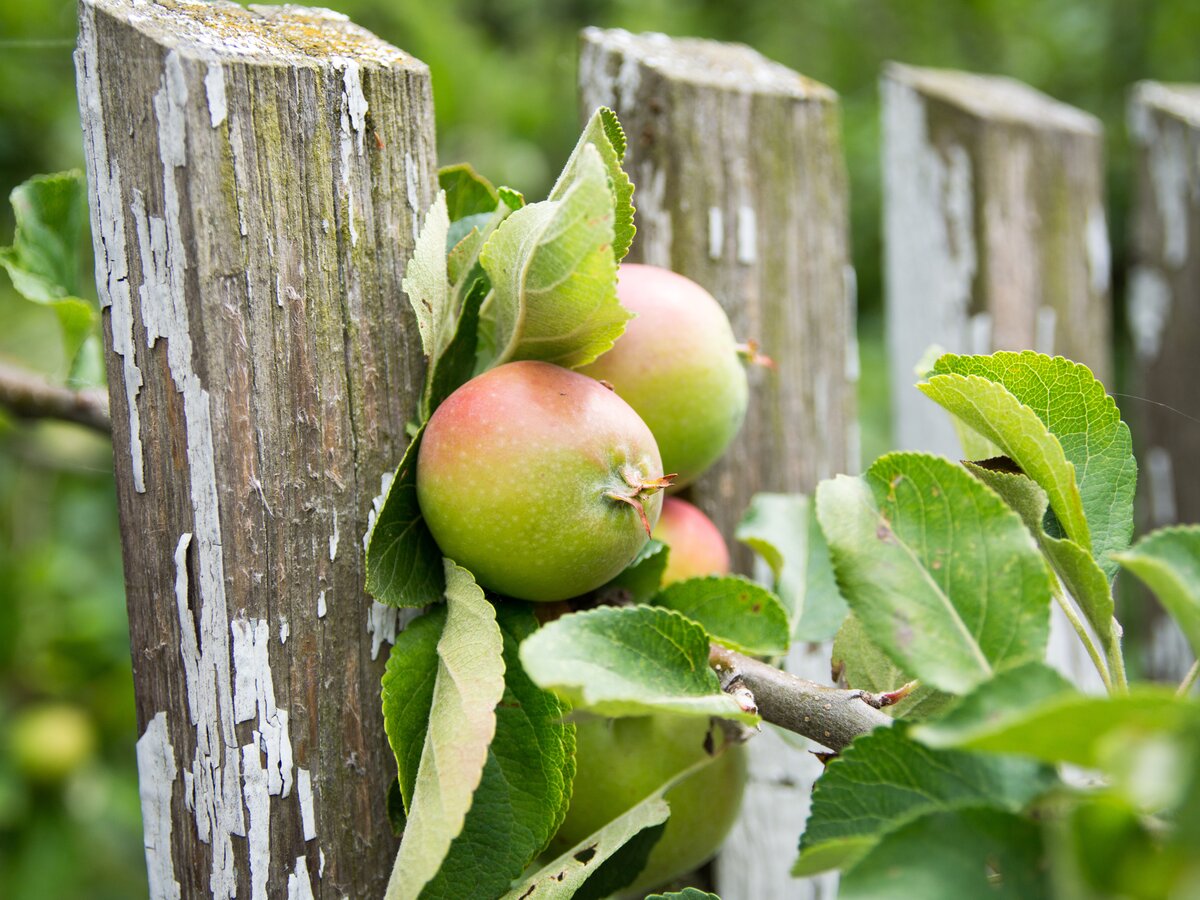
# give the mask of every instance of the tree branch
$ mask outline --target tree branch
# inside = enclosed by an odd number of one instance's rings
[[[105,434],[111,434],[112,429],[106,392],[100,389],[90,389],[77,391],[50,383],[40,376],[23,368],[0,362],[0,405],[21,418],[54,418],[78,423]]]
[[[802,679],[755,659],[714,643],[710,645],[710,664],[721,678],[722,687],[737,698],[742,690],[749,690],[760,715],[766,721],[811,739],[835,751],[843,750],[854,738],[878,728],[890,726],[893,720],[878,709],[895,702],[908,691],[877,695],[861,690],[839,689]]]

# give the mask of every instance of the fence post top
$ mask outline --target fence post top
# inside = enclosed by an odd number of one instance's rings
[[[132,27],[158,45],[174,51],[185,57],[207,62],[231,62],[265,66],[312,67],[343,59],[368,67],[427,69],[424,63],[350,21],[347,16],[327,9],[288,5],[279,6],[253,5],[246,7],[224,0],[80,0],[82,12],[97,10]]]
[[[697,38],[671,36],[655,32],[635,34],[621,28],[607,29],[588,27],[580,32],[583,46],[623,55],[668,78],[719,89],[743,91],[758,94],[789,96],[800,100],[836,102],[837,94],[833,89],[768,58],[747,45]],[[581,72],[581,82],[593,81],[586,72]],[[628,77],[626,73],[620,73],[619,78]]]
[[[1060,101],[1022,82],[1007,76],[980,74],[958,70],[920,67],[896,62],[886,62],[883,69],[882,80],[885,85],[890,82],[910,87],[982,119],[1043,127],[1052,127],[1064,131],[1097,136],[1103,133],[1102,123],[1095,116]]]

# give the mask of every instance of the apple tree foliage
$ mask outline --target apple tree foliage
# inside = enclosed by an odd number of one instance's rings
[[[1190,896],[1200,890],[1200,705],[1189,696],[1196,669],[1181,688],[1128,682],[1113,601],[1114,579],[1122,570],[1152,591],[1200,655],[1200,525],[1162,528],[1131,545],[1136,468],[1129,431],[1112,398],[1084,365],[1029,352],[939,357],[916,387],[954,416],[967,459],[960,462],[917,453],[885,454],[861,474],[822,481],[813,497],[765,493],[754,498],[736,535],[764,559],[768,585],[729,575],[660,586],[668,549],[651,540],[627,570],[595,594],[632,601],[573,612],[541,625],[537,606],[487,594],[466,570],[442,558],[415,501],[415,467],[424,424],[443,399],[474,375],[508,360],[539,359],[577,368],[611,348],[630,317],[616,299],[616,270],[634,235],[633,187],[621,166],[626,141],[614,114],[594,114],[547,200],[533,203],[462,165],[444,169],[404,281],[429,364],[408,447],[377,510],[368,539],[368,589],[379,602],[419,612],[392,647],[381,698],[398,777],[386,802],[402,839],[387,897],[601,898],[633,882],[671,811],[663,795],[692,770],[682,772],[569,852],[552,861],[540,856],[565,816],[575,772],[573,708],[617,716],[662,712],[758,724],[722,687],[707,661],[710,641],[775,661],[795,642],[833,640],[834,670],[844,685],[877,693],[910,686],[906,697],[888,709],[895,725],[862,735],[830,762],[817,783],[797,859],[760,861],[762,866],[790,866],[797,877],[840,869],[842,897],[911,897]],[[53,308],[61,322],[70,379],[80,385],[100,379],[97,312],[80,271],[87,192],[79,172],[34,178],[12,192],[17,233],[0,260],[20,295]],[[1051,604],[1064,608],[1107,691],[1086,695],[1045,662]],[[662,897],[713,897],[691,888]]]

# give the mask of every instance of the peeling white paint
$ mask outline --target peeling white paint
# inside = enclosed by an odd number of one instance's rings
[[[390,644],[394,644],[399,629],[397,616],[399,611],[396,607],[387,606],[377,601],[372,601],[367,620],[367,632],[372,636],[371,647],[371,659],[377,659],[381,648],[385,641]]]
[[[325,855],[323,849],[319,849],[319,860],[318,877],[323,879],[323,875],[325,867]]]
[[[746,265],[754,264],[757,259],[757,227],[756,214],[754,208],[744,204],[737,209],[737,258],[739,263]]]
[[[949,454],[958,453],[958,442],[948,418],[924,407],[927,401],[911,388],[911,369],[932,343],[960,353],[979,335],[968,322],[977,258],[974,224],[973,176],[971,159],[963,146],[953,143],[933,144],[924,101],[911,84],[886,76],[882,82],[884,130],[886,331],[891,372],[894,434],[897,447]]]
[[[1163,244],[1163,260],[1169,267],[1178,268],[1186,262],[1189,237],[1189,151],[1187,135],[1177,123],[1167,122],[1158,131],[1157,138],[1148,148],[1149,158],[1148,163]]]
[[[968,330],[967,346],[969,354],[980,355],[985,355],[992,352],[993,342],[993,324],[992,315],[987,311],[974,314],[968,319]]]
[[[148,214],[142,194],[134,194],[134,207],[143,275],[140,293],[142,317],[151,347],[160,338],[166,341],[166,355],[171,377],[182,399],[194,532],[181,536],[176,552],[176,598],[190,717],[197,730],[192,768],[192,798],[198,836],[213,848],[208,890],[216,900],[228,900],[235,895],[237,883],[232,837],[246,835],[242,796],[241,760],[235,727],[229,632],[211,414],[209,397],[195,372],[185,291],[186,254],[182,223],[182,204],[176,183],[176,169],[186,164],[186,108],[188,90],[181,59],[175,50],[167,54],[160,86],[153,99],[163,173],[161,217]],[[187,553],[194,549],[196,585],[188,585]],[[198,616],[193,617],[187,598],[193,590],[199,602]]]
[[[1107,227],[1105,210],[1099,202],[1095,202],[1089,207],[1085,229],[1086,255],[1092,292],[1097,294],[1106,295],[1110,287],[1111,264],[1111,253]]]
[[[343,79],[344,95],[351,126],[357,135],[357,152],[360,157],[363,153],[363,140],[365,128],[365,119],[368,109],[368,104],[365,98],[362,88],[359,62],[352,60],[343,60],[344,72]]]
[[[313,900],[310,877],[308,869],[306,856],[302,855],[296,858],[294,871],[288,875],[287,886],[287,894],[288,900]]]
[[[1163,335],[1170,316],[1172,304],[1172,289],[1166,278],[1156,269],[1144,266],[1135,266],[1130,277],[1127,311],[1127,319],[1133,339],[1136,354],[1142,362],[1151,361],[1157,358],[1161,350]]]
[[[316,838],[316,832],[312,785],[310,771],[304,768],[297,766],[296,777],[297,794],[300,810],[303,839],[307,842]],[[322,854],[322,870],[323,868],[323,852]]]
[[[208,64],[205,80],[206,93],[210,114],[211,127],[215,128],[225,121],[227,114],[227,107],[225,90],[224,69],[219,63]]]
[[[378,516],[383,507],[394,477],[394,472],[389,471],[380,476],[380,492],[372,501],[371,508],[368,513],[367,527],[363,537],[363,545],[364,553],[368,548],[371,534]]]
[[[136,359],[133,313],[127,259],[125,218],[120,167],[115,161],[109,161],[98,70],[98,55],[94,7],[85,4],[81,9],[78,49],[75,54],[77,82],[88,168],[91,224],[101,249],[95,256],[95,276],[101,309],[109,309],[112,335],[112,351],[120,357],[129,422],[129,447],[133,484],[136,492],[145,493],[144,464],[137,399],[143,380]]]
[[[267,755],[266,775],[268,792],[272,795],[289,796],[292,784],[292,756],[287,711],[277,707],[269,658],[270,629],[267,620],[239,617],[230,623],[235,684],[234,697],[234,716],[236,722],[250,721],[257,716],[258,747]]]
[[[1169,452],[1163,447],[1155,446],[1148,450],[1145,458],[1149,487],[1151,519],[1155,526],[1171,525],[1179,520],[1176,504],[1176,492],[1172,460]]]
[[[181,886],[174,876],[171,842],[172,821],[171,810],[173,786],[178,774],[174,749],[170,742],[166,712],[160,711],[151,720],[136,745],[140,798],[144,832],[144,844],[151,900],[180,900]]]
[[[1034,347],[1037,352],[1052,356],[1055,350],[1057,311],[1051,306],[1043,305],[1038,308],[1036,313]]]
[[[666,171],[657,168],[649,161],[645,161],[639,166],[638,193],[638,225],[642,243],[642,250],[645,263],[667,268],[671,268],[671,251],[673,240],[671,216],[665,205],[666,183]]]
[[[331,562],[335,561],[339,542],[338,519],[338,514],[336,508],[333,512],[333,531],[329,538],[329,558]]]
[[[708,232],[709,258],[715,260],[720,259],[723,253],[724,237],[724,222],[722,208],[715,206],[710,206],[708,212]]]
[[[317,600],[317,618],[323,618],[327,612],[326,595],[326,591],[324,590],[319,592]]]
[[[241,747],[244,777],[243,792],[249,816],[249,826],[247,836],[247,848],[250,871],[251,900],[266,900],[270,862],[270,800],[268,792],[266,775],[261,765],[258,746],[251,744]]]
[[[285,645],[290,633],[290,628],[287,617],[280,615],[279,638],[281,645]]]
[[[418,235],[420,230],[419,226],[421,210],[417,206],[417,199],[420,195],[420,181],[415,162],[410,153],[405,151],[404,166],[406,189],[406,199],[411,211],[412,231],[414,238]]]

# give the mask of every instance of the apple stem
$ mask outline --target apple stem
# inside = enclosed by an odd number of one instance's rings
[[[759,352],[759,345],[756,340],[750,339],[736,347],[739,357],[746,363],[772,369],[776,368],[776,364],[772,358]]]

